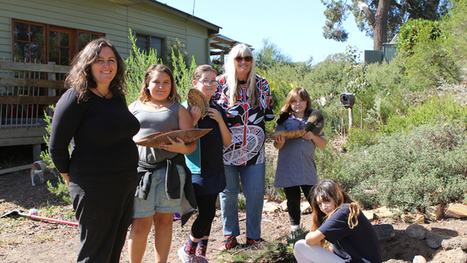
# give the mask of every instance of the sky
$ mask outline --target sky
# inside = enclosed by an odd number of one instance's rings
[[[194,3],[194,16],[221,27],[220,34],[240,42],[252,45],[255,50],[261,49],[264,39],[268,39],[280,49],[282,53],[291,57],[293,62],[304,62],[313,56],[313,64],[323,61],[329,55],[337,53],[345,53],[348,45],[358,48],[361,60],[363,60],[363,50],[372,50],[373,40],[358,29],[354,21],[354,17],[350,14],[343,25],[349,34],[349,39],[343,43],[332,40],[328,40],[323,37],[323,28],[325,21],[324,13],[325,7],[319,0],[293,0],[289,1],[283,0],[190,0],[159,0],[159,2],[193,15],[193,1]]]

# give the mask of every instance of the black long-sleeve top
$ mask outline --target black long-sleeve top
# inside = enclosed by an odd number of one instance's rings
[[[129,111],[123,97],[117,97],[110,99],[102,98],[92,93],[87,101],[78,103],[76,90],[70,88],[62,96],[57,104],[53,118],[49,149],[50,155],[56,167],[60,173],[67,173],[71,176],[90,177],[102,177],[107,176],[114,177],[136,176],[136,169],[138,165],[138,154],[136,146],[132,138],[139,130],[139,122]],[[71,159],[68,150],[68,146],[73,138]]]

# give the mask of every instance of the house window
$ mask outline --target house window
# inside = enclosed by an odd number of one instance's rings
[[[164,39],[159,37],[150,36],[148,35],[136,34],[136,44],[140,49],[142,51],[149,52],[149,48],[154,49],[157,53],[157,57],[159,58],[163,58],[164,56],[164,51],[163,47],[164,43]]]
[[[14,59],[17,61],[35,62],[42,63],[46,63],[46,29],[44,25],[29,23],[30,24],[15,22],[13,24],[13,36],[14,42],[13,46],[14,52]]]
[[[104,37],[104,35],[103,34],[88,32],[79,30],[78,33],[78,48],[80,52],[90,41]]]
[[[105,37],[105,34],[101,33],[87,31],[76,29],[44,24],[18,20],[12,20],[13,28],[13,60],[20,61],[42,63],[54,62],[59,65],[69,65],[74,55],[86,46],[86,44],[93,40],[101,37]]]

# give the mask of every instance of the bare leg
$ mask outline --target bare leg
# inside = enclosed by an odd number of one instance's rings
[[[129,255],[130,263],[141,263],[146,249],[147,239],[149,233],[152,226],[154,216],[149,217],[141,218],[133,218],[130,233],[128,244],[129,248]]]
[[[173,223],[174,213],[157,213],[154,215],[155,237],[155,262],[159,262],[163,263],[167,262],[168,256],[170,250],[172,235],[172,227]]]

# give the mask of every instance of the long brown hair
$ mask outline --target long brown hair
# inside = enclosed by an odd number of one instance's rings
[[[169,100],[172,102],[180,102],[181,98],[179,94],[177,92],[175,81],[172,71],[166,66],[162,64],[153,64],[146,70],[142,84],[141,83],[141,88],[139,97],[138,99],[142,102],[150,101],[151,95],[148,88],[150,82],[153,77],[155,72],[161,72],[165,73],[170,77],[171,85],[171,91],[168,97],[168,101]]]
[[[107,47],[111,48],[117,60],[117,71],[115,76],[109,86],[109,90],[112,94],[113,97],[121,96],[125,96],[125,64],[122,58],[119,54],[114,44],[107,39],[101,38],[92,41],[86,45],[86,47],[75,56],[71,64],[72,67],[65,80],[65,85],[66,89],[73,88],[78,92],[78,102],[82,101],[86,101],[90,98],[91,94],[90,88],[96,88],[97,84],[92,75],[91,66],[97,61],[102,48]]]
[[[358,220],[357,218],[360,213],[360,208],[357,202],[353,202],[349,196],[341,187],[338,183],[331,179],[326,179],[321,182],[312,188],[310,193],[312,197],[313,222],[312,229],[314,231],[318,229],[328,218],[344,204],[348,204],[350,212],[348,220],[348,224],[351,230],[358,225]],[[328,215],[322,212],[318,205],[317,198],[320,197],[324,201],[334,200],[335,205],[336,209]]]
[[[293,112],[291,107],[292,101],[298,97],[307,102],[307,105],[304,116],[306,117],[310,116],[310,115],[312,111],[311,104],[311,99],[308,93],[305,88],[301,87],[296,87],[298,88],[295,88],[289,92],[285,101],[285,105],[281,108],[280,114],[287,113],[290,115]]]

